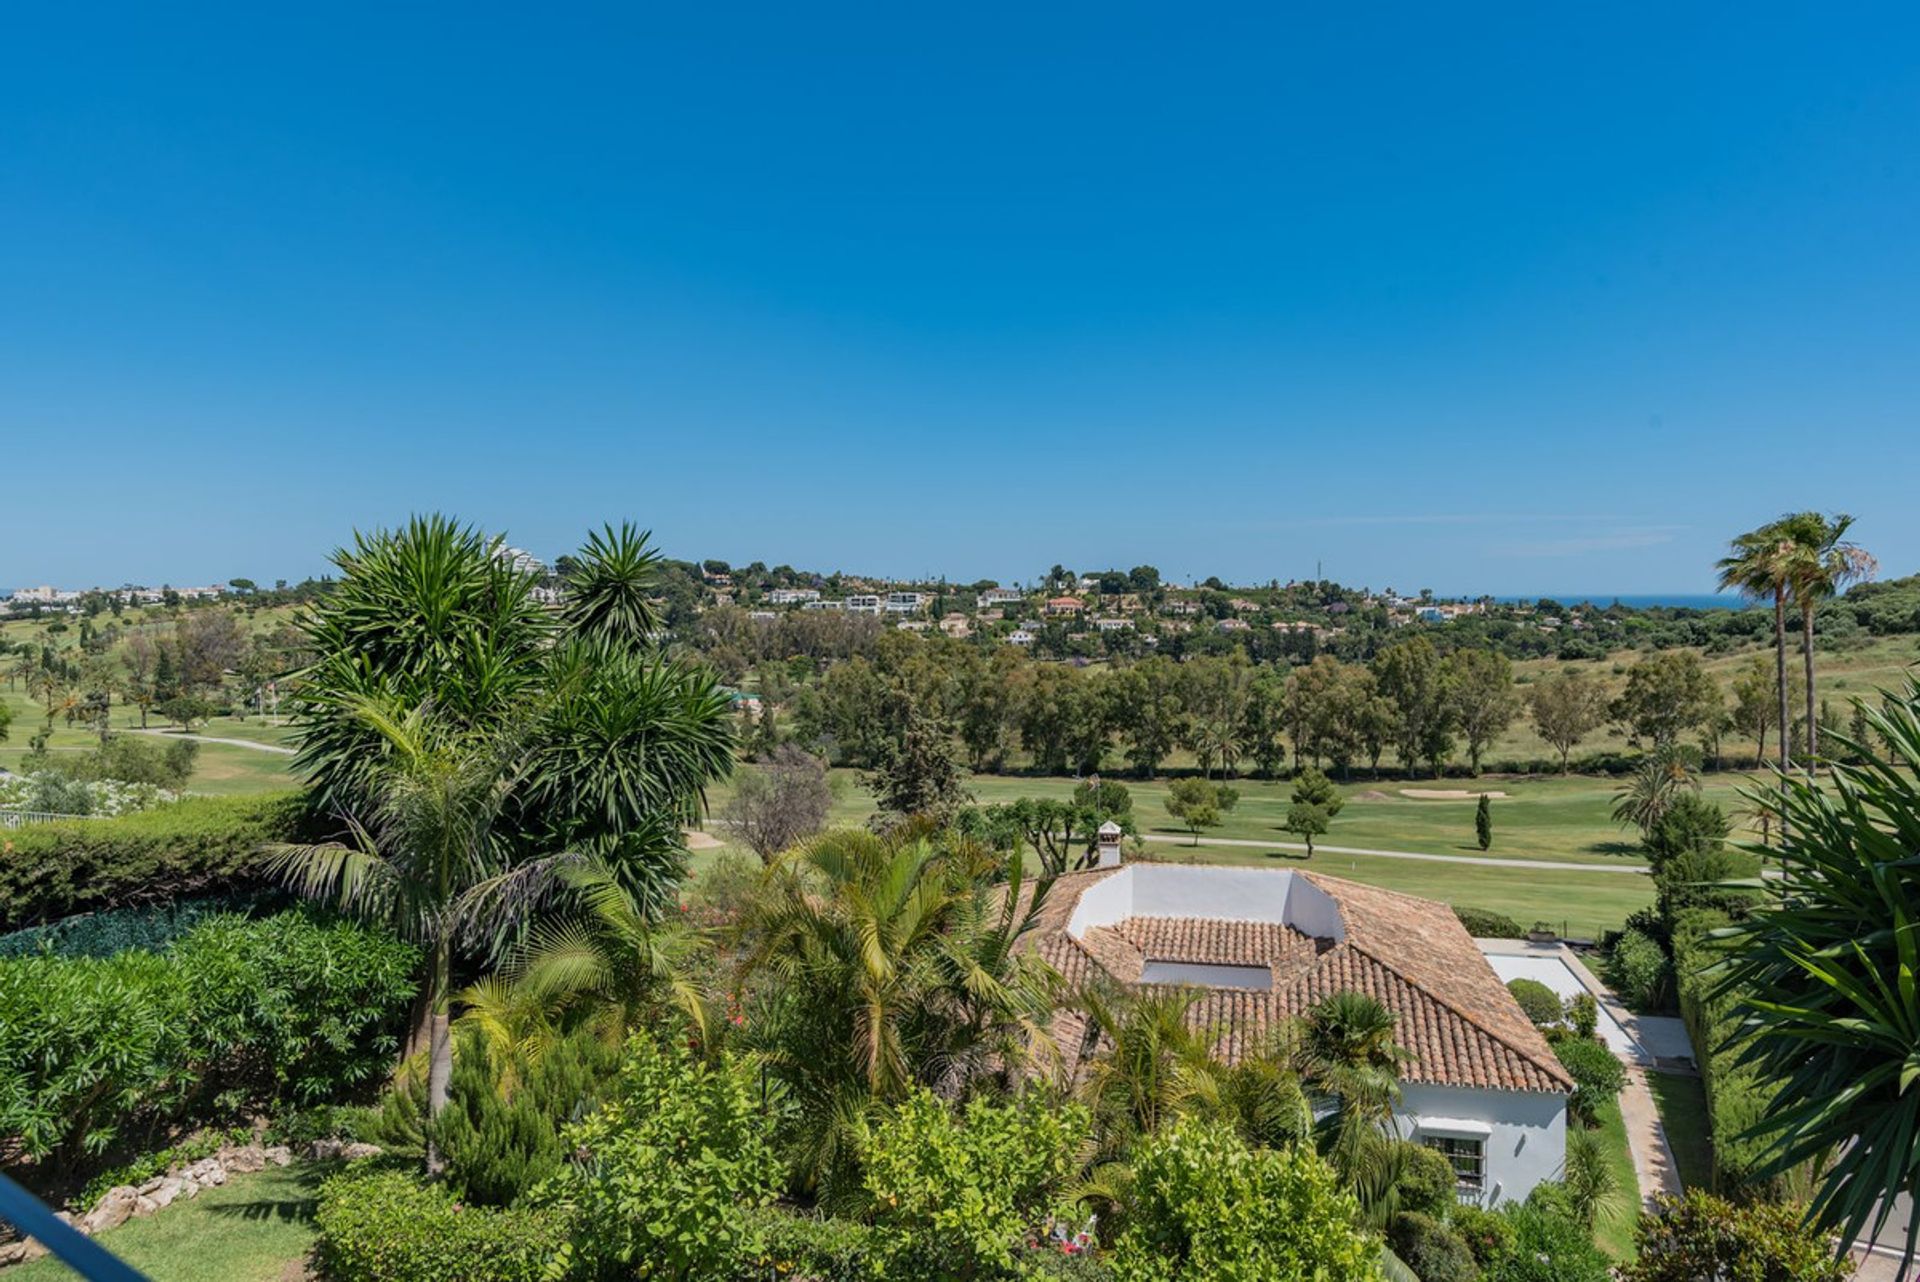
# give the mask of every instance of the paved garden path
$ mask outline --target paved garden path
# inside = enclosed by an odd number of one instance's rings
[[[212,736],[154,728],[142,729],[135,728],[126,732],[173,739],[186,739],[200,742],[219,744],[283,755],[295,755],[297,750],[290,747],[237,738]]]
[[[1646,1070],[1630,1065],[1627,1069],[1627,1084],[1619,1100],[1643,1204],[1650,1204],[1656,1194],[1678,1194],[1684,1190],[1646,1076]]]
[[[1360,855],[1410,860],[1497,867],[1576,872],[1596,872],[1646,876],[1651,870],[1643,865],[1607,864],[1424,853],[1339,846],[1316,843],[1314,850],[1321,853]],[[1208,837],[1204,839],[1207,845],[1304,851],[1308,848],[1301,843]],[[1142,840],[1169,843],[1190,844],[1190,837],[1167,834],[1150,833],[1142,835]]]

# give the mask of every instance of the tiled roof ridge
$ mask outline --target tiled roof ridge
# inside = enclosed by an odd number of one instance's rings
[[[1438,992],[1374,950],[1350,938],[1345,943],[1346,947],[1391,972],[1412,988],[1448,1011],[1479,1032],[1491,1038],[1553,1079],[1572,1089],[1575,1084],[1567,1070],[1552,1053],[1549,1046],[1544,1058],[1530,1048],[1521,1045],[1497,1029],[1492,1028],[1456,1003]]]

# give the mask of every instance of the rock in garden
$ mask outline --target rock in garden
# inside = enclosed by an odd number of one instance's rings
[[[145,1191],[145,1196],[152,1201],[157,1209],[164,1208],[183,1195],[192,1196],[185,1192],[189,1187],[184,1180],[169,1176],[161,1178],[153,1189]]]
[[[290,1148],[285,1145],[268,1146],[264,1151],[266,1160],[277,1166],[284,1167],[290,1165],[293,1157]]]
[[[186,1174],[198,1184],[204,1187],[217,1187],[227,1182],[227,1171],[219,1161],[213,1158],[206,1158],[193,1163],[187,1170]]]
[[[219,1155],[230,1173],[249,1173],[261,1171],[266,1163],[265,1151],[259,1146],[250,1145],[223,1149]]]
[[[110,1188],[92,1208],[75,1225],[84,1233],[92,1234],[121,1225],[136,1212],[136,1205],[140,1196],[134,1186],[123,1185]]]

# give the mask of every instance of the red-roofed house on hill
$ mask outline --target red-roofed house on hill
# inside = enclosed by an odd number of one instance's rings
[[[1397,1016],[1397,1038],[1413,1057],[1401,1072],[1402,1098],[1395,1114],[1401,1135],[1445,1153],[1456,1170],[1461,1196],[1487,1205],[1524,1199],[1536,1185],[1563,1175],[1570,1077],[1448,906],[1317,873],[1183,864],[1137,863],[1068,874],[1057,879],[1025,941],[1075,988],[1106,978],[1128,986],[1186,985],[1202,991],[1189,1016],[1194,1026],[1217,1030],[1216,1054],[1229,1062],[1329,995],[1349,991],[1371,996]],[[1087,1051],[1083,1019],[1068,1008],[1055,1017],[1055,1036],[1072,1069]]]

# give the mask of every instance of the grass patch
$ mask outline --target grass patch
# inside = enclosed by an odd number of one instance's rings
[[[1597,1111],[1598,1126],[1590,1132],[1599,1142],[1617,1186],[1610,1205],[1602,1208],[1595,1227],[1595,1243],[1613,1259],[1623,1261],[1635,1258],[1635,1230],[1641,1200],[1637,1177],[1622,1115],[1617,1102],[1610,1102]]]
[[[316,1164],[298,1164],[284,1168],[270,1167],[257,1174],[235,1176],[228,1184],[98,1235],[99,1243],[157,1282],[273,1282],[300,1275],[298,1267],[316,1239],[313,1220],[318,1188],[327,1168]],[[54,1282],[80,1276],[50,1256],[6,1270],[7,1282]]]
[[[1711,1188],[1712,1183],[1712,1149],[1707,1106],[1702,1078],[1677,1074],[1649,1073],[1647,1080],[1665,1131],[1683,1187]]]

